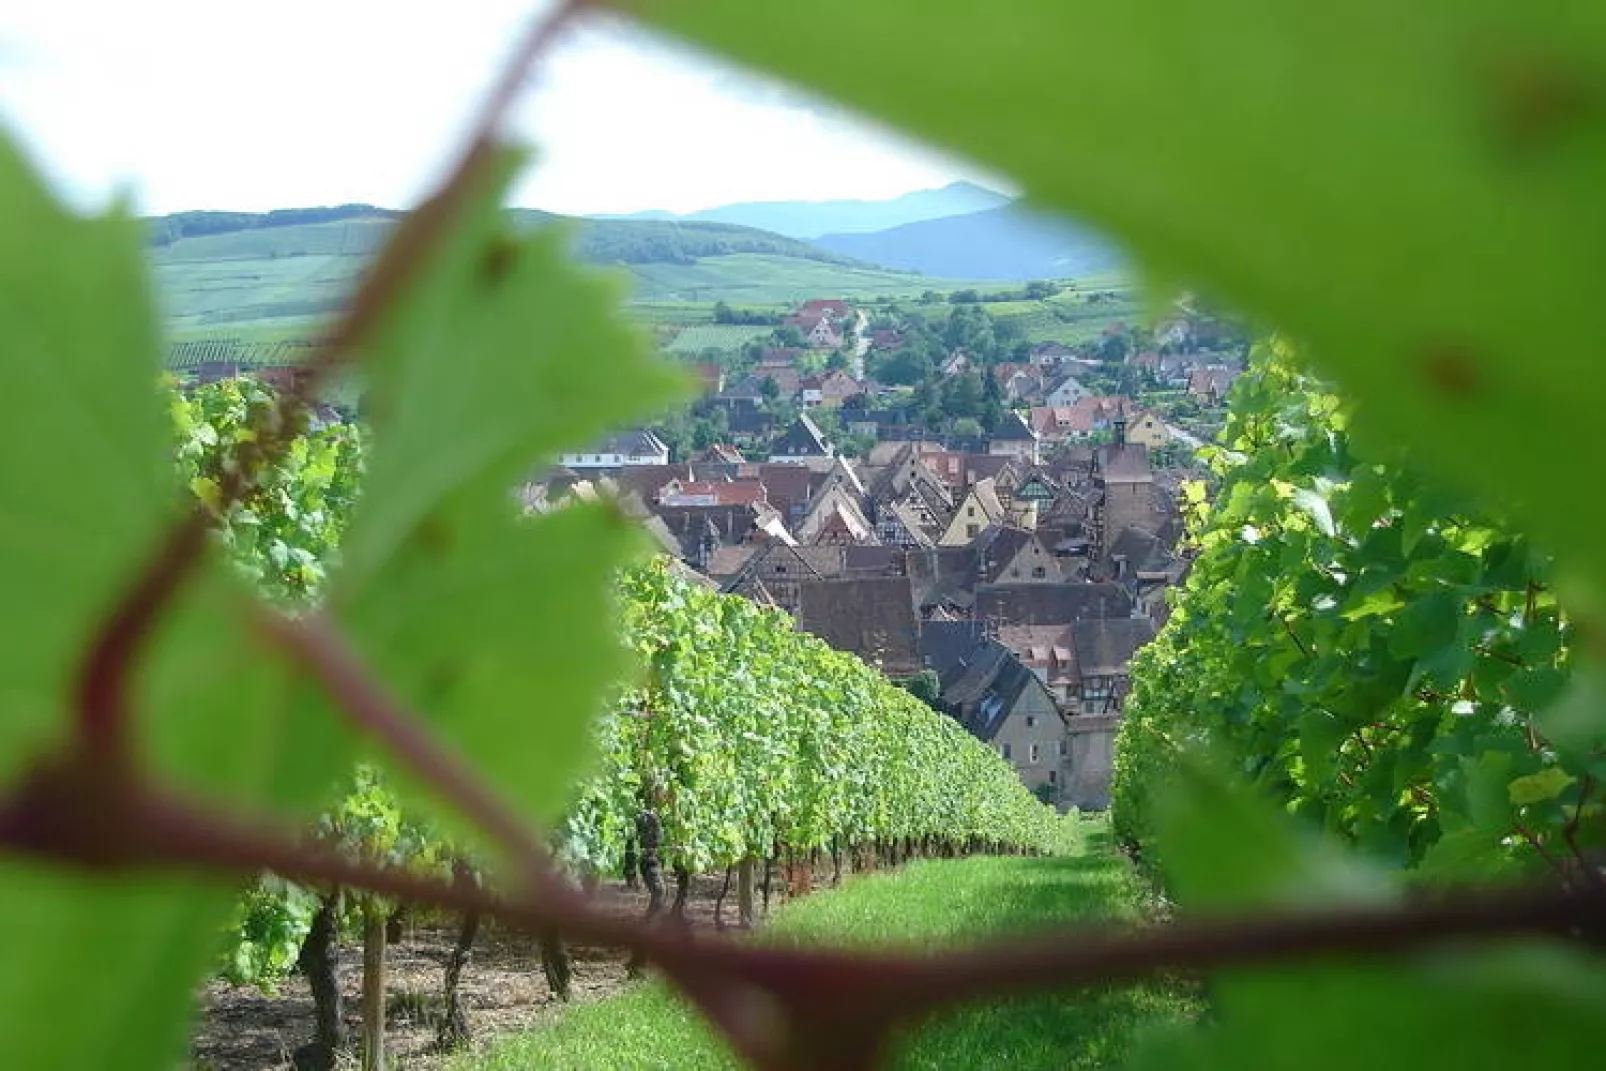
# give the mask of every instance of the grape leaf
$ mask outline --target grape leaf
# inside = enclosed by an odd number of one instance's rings
[[[1596,456],[1597,415],[1606,403],[1606,370],[1592,356],[1606,346],[1596,282],[1606,271],[1606,222],[1598,198],[1606,173],[1606,12],[1592,0],[1558,0],[1542,12],[1489,0],[1423,0],[1404,13],[1392,0],[1272,7],[1255,0],[1094,4],[1020,0],[1003,8],[983,0],[956,0],[937,11],[919,0],[758,5],[741,0],[665,0],[648,5],[614,4],[623,13],[829,95],[1020,181],[1031,199],[1081,215],[1123,239],[1147,270],[1207,288],[1309,343],[1312,357],[1365,401],[1369,429],[1412,444],[1442,472],[1522,509],[1532,528],[1606,584],[1606,552],[1594,534],[1606,526],[1606,499],[1579,493],[1566,459]]]
[[[65,736],[76,669],[100,622],[148,560],[179,509],[157,384],[157,345],[142,257],[142,230],[130,219],[79,220],[57,208],[10,145],[0,138],[0,358],[0,382],[12,404],[0,430],[6,468],[0,482],[0,548],[10,568],[8,595],[0,609],[0,776],[14,781],[20,767]],[[229,892],[189,882],[91,879],[8,861],[0,870],[0,908],[8,969],[0,975],[0,1066],[168,1068],[179,1055],[184,1012],[228,908]],[[254,799],[274,785],[283,749],[272,746],[283,681],[243,629],[239,586],[211,557],[154,638],[155,655],[138,673],[135,709],[153,739],[150,752],[165,777]],[[61,1024],[65,1008],[75,1008],[71,1030]]]
[[[156,393],[156,329],[143,279],[139,226],[128,217],[86,221],[67,215],[46,194],[15,149],[0,137],[0,389],[9,403],[0,434],[0,556],[7,564],[7,591],[0,613],[0,780],[10,782],[27,756],[62,734],[67,688],[98,623],[152,551],[175,498],[165,465],[166,435]]]
[[[567,509],[520,522],[510,490],[561,447],[578,447],[612,427],[648,416],[674,398],[682,381],[669,367],[648,359],[634,334],[612,317],[611,292],[566,264],[554,234],[513,238],[497,201],[518,160],[506,153],[447,240],[403,294],[365,355],[371,383],[368,402],[376,432],[363,496],[343,547],[343,568],[331,600],[387,683],[428,717],[491,780],[534,815],[549,817],[570,784],[605,686],[620,666],[607,594],[612,573],[635,545],[632,528],[607,508]],[[505,741],[538,723],[540,747],[509,748]]]
[[[1374,900],[1392,895],[1383,878],[1343,854],[1332,844],[1318,839],[1312,830],[1300,830],[1287,815],[1278,813],[1268,802],[1226,782],[1215,770],[1191,758],[1181,764],[1176,777],[1159,800],[1158,813],[1160,856],[1168,881],[1184,907],[1212,909],[1257,904],[1328,906],[1341,899]]]
[[[1606,969],[1572,950],[1535,944],[1466,952],[1425,954],[1397,963],[1220,971],[1212,980],[1213,1003],[1220,1020],[1202,1031],[1170,1035],[1140,1054],[1133,1067],[1187,1069],[1373,1067],[1414,1071],[1422,1067],[1505,1068],[1537,1059],[1542,1066],[1558,1065],[1606,1040],[1596,1003],[1606,996]],[[1187,764],[1160,817],[1164,864],[1185,910],[1244,904],[1329,906],[1342,899],[1386,899],[1393,895],[1386,878],[1298,830],[1291,821],[1259,800],[1226,786],[1206,770]]]
[[[1175,1034],[1150,1047],[1129,1066],[1177,1071],[1255,1068],[1270,1071],[1318,1071],[1358,1067],[1387,1071],[1419,1071],[1423,1068],[1500,1069],[1523,1066],[1564,1067],[1606,1042],[1606,1028],[1597,1012],[1606,994],[1606,970],[1572,950],[1540,945],[1524,945],[1479,952],[1431,954],[1406,963],[1239,973],[1212,986],[1219,1021],[1212,1027],[1189,1035]]]
[[[0,1025],[0,1066],[63,1069],[164,1069],[180,1066],[193,989],[229,911],[230,891],[176,878],[97,881],[73,873],[8,862],[0,865],[0,939],[6,950],[6,969],[0,972],[0,997],[8,1011]]]
[[[1553,799],[1561,795],[1576,779],[1558,767],[1549,767],[1541,771],[1514,779],[1508,786],[1509,801],[1516,806],[1526,806]]]

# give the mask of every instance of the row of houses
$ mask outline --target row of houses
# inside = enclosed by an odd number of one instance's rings
[[[1126,690],[1125,667],[1133,652],[1154,635],[1166,612],[1164,590],[1181,579],[1187,563],[1174,551],[1180,528],[1172,485],[1149,464],[1147,444],[1129,440],[1124,419],[1111,420],[1112,442],[1063,447],[1050,461],[1011,442],[1037,443],[1024,421],[1004,446],[964,452],[926,441],[882,442],[857,461],[839,456],[805,413],[775,441],[769,461],[749,462],[727,445],[677,465],[635,439],[584,454],[586,465],[561,467],[525,489],[530,508],[548,509],[569,495],[611,494],[657,538],[661,548],[708,584],[793,615],[802,628],[900,678],[930,672],[938,681],[941,707],[1014,763],[1026,785],[1065,806],[1100,807],[1107,802],[1111,745]],[[650,457],[653,463],[601,466],[593,459]]]

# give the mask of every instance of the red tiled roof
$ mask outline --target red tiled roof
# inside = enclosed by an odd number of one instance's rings
[[[755,480],[734,481],[691,481],[671,483],[660,490],[660,502],[665,505],[697,505],[728,506],[761,504],[767,501],[767,492],[763,483]]]

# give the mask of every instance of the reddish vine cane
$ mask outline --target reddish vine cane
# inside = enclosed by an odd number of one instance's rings
[[[517,877],[505,895],[357,861],[305,842],[295,830],[257,818],[222,816],[214,802],[179,798],[149,778],[140,761],[128,696],[131,672],[154,627],[202,556],[210,520],[198,509],[175,524],[136,583],[107,617],[82,662],[76,694],[76,733],[62,755],[38,762],[0,807],[0,844],[14,852],[106,872],[185,868],[233,878],[267,870],[311,884],[336,884],[459,910],[474,910],[535,931],[556,930],[575,940],[632,949],[651,959],[691,997],[753,1065],[774,1071],[872,1067],[895,1026],[967,997],[1137,979],[1164,969],[1272,963],[1323,954],[1397,951],[1470,936],[1549,934],[1606,943],[1606,892],[1598,881],[1481,893],[1394,906],[1174,923],[1139,931],[1109,925],[931,957],[770,949],[646,926],[597,911],[563,881],[533,832],[376,680],[334,625],[316,613],[296,620],[259,608],[255,621],[266,639],[323,684],[342,711],[493,838],[510,857]],[[495,154],[495,134],[531,67],[587,0],[571,0],[533,25],[485,103],[464,151],[438,191],[401,223],[319,355],[266,419],[256,442],[242,447],[220,496],[236,502],[296,435],[321,383],[351,355],[441,241]]]

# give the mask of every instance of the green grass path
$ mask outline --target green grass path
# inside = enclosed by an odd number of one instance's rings
[[[786,905],[766,931],[765,939],[785,942],[918,947],[960,943],[984,936],[1136,914],[1139,889],[1126,861],[1113,848],[1102,824],[1089,823],[1083,849],[1074,856],[1047,859],[991,858],[917,862],[894,874],[870,876]],[[945,1013],[898,1042],[892,1064],[902,1068],[1007,1068],[1013,1071],[1117,1067],[1134,1039],[1148,1027],[1189,1021],[1199,1010],[1193,995],[1183,987],[1159,983],[988,1002]],[[544,1067],[573,1069],[734,1068],[741,1066],[696,1014],[656,982],[603,1002],[576,1007],[550,1026],[494,1040],[486,1050],[459,1058],[452,1071],[500,1071]]]

